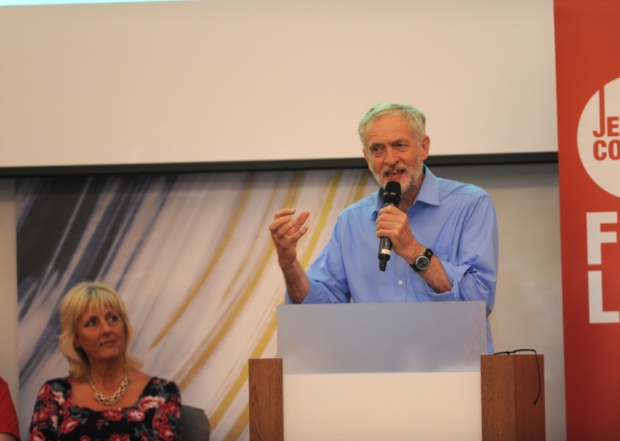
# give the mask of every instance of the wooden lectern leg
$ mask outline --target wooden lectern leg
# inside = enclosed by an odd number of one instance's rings
[[[249,392],[249,423],[250,441],[284,441],[283,416],[283,370],[281,357],[272,359],[248,359]]]
[[[481,384],[483,441],[544,441],[546,436],[545,431],[544,363],[544,356],[540,354],[516,354],[512,355],[481,355]]]

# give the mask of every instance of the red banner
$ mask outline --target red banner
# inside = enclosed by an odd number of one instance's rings
[[[559,176],[561,231],[567,434],[568,440],[620,440],[620,239],[620,46],[620,0],[555,0],[555,26],[559,152]]]

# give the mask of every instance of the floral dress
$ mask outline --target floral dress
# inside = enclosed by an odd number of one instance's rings
[[[129,407],[114,407],[101,411],[95,411],[75,404],[73,400],[71,377],[48,380],[41,388],[36,399],[30,430],[29,441],[56,440],[99,441],[159,440],[174,441],[181,439],[180,432],[181,399],[179,389],[175,383],[161,378],[151,377],[135,404]]]

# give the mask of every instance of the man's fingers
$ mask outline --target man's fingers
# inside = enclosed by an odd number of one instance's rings
[[[296,210],[293,208],[284,208],[275,212],[274,216],[274,220],[284,216],[289,216],[295,213]]]
[[[300,213],[297,219],[301,224],[305,223],[305,222],[308,218],[310,214],[308,211],[303,211],[305,212]]]
[[[277,217],[269,224],[269,228],[272,233],[275,233],[282,226],[291,221],[290,217],[288,216],[284,216],[280,217]]]
[[[308,231],[308,227],[304,225],[310,214],[307,210],[301,213],[296,218],[292,217],[296,210],[291,208],[285,208],[277,211],[274,216],[274,220],[268,225],[274,242],[279,253],[286,250],[291,250],[295,248],[298,240]]]
[[[286,236],[294,242],[296,242],[308,231],[308,227],[307,226],[303,226],[296,231]]]

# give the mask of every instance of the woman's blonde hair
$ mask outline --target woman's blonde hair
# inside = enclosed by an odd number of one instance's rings
[[[102,283],[86,281],[79,284],[70,289],[63,299],[60,306],[61,332],[59,340],[59,349],[69,362],[69,375],[77,381],[86,381],[90,375],[89,361],[84,351],[75,347],[78,321],[83,313],[93,308],[100,309],[110,307],[118,313],[124,325],[125,335],[124,364],[125,370],[142,367],[142,362],[134,357],[129,352],[129,342],[133,336],[133,329],[129,321],[125,305],[116,291],[112,288]]]

